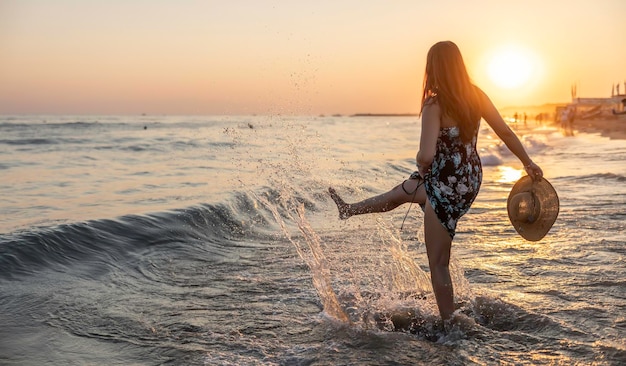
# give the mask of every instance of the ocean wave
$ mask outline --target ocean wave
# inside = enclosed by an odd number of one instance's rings
[[[478,144],[480,158],[483,166],[498,166],[504,164],[505,160],[516,159],[514,155],[502,141],[492,136],[490,130],[482,130],[483,135]],[[526,150],[530,155],[534,155],[538,154],[548,146],[545,140],[545,136],[531,134],[518,136],[520,139]]]
[[[480,155],[481,164],[484,166],[498,166],[502,164],[503,162],[501,158],[498,155],[494,154],[484,154]]]
[[[594,174],[578,176],[568,176],[559,178],[565,181],[573,181],[584,182],[586,183],[600,181],[609,182],[613,181],[623,183],[621,182],[626,182],[626,176],[620,174],[608,173],[597,173],[599,174]]]
[[[17,139],[0,139],[0,144],[19,146],[36,145],[48,145],[71,144],[83,144],[89,141],[85,139],[69,138],[19,138]]]
[[[544,149],[548,146],[545,141],[545,140],[537,136],[533,135],[526,135],[521,138],[521,139],[527,151],[531,154],[533,154]]]
[[[81,223],[74,223],[11,235],[2,239],[0,243],[0,276],[7,277],[23,274],[31,274],[46,266],[62,270],[64,267],[83,262],[106,264],[118,263],[132,256],[132,253],[148,247],[175,242],[216,242],[243,231],[238,222],[232,219],[233,214],[223,207],[206,205],[202,207],[191,208],[174,212],[166,212],[153,215],[127,216],[112,220],[97,220]]]
[[[61,121],[49,122],[45,119],[34,121],[29,119],[24,122],[14,122],[17,120],[11,120],[11,122],[0,122],[0,129],[11,129],[15,130],[24,129],[43,129],[47,128],[54,129],[61,129],[67,127],[75,129],[78,128],[86,128],[98,126],[98,127],[103,125],[103,123],[99,121],[83,121],[79,120],[75,121]],[[116,125],[114,124],[124,125],[124,123],[105,123],[108,125]]]
[[[229,248],[236,246],[242,241],[251,241],[268,240],[274,237],[276,227],[269,211],[248,193],[237,192],[229,202],[218,204],[204,204],[187,208],[144,215],[130,215],[112,219],[103,219],[30,229],[26,231],[0,235],[0,277],[11,278],[16,276],[33,274],[44,268],[49,268],[64,271],[80,263],[88,263],[91,268],[114,266],[132,258],[137,253],[150,247],[164,245],[181,248],[190,252],[200,250],[217,260],[227,260]],[[278,207],[282,214],[288,214],[285,208],[281,206],[281,193],[272,189],[267,189],[262,195]],[[315,210],[315,203],[300,197],[297,201],[310,210]]]
[[[29,138],[27,139],[0,139],[0,144],[11,145],[49,145],[62,143],[56,139],[42,138]]]

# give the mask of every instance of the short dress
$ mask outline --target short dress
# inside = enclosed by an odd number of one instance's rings
[[[477,137],[477,131],[471,142],[465,143],[461,140],[459,127],[447,127],[440,130],[436,146],[436,151],[430,171],[424,178],[424,183],[427,197],[439,220],[447,230],[451,238],[454,238],[457,222],[470,208],[479,191],[482,180],[482,167],[476,147]]]

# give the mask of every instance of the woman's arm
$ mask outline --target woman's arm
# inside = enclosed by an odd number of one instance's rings
[[[436,152],[436,144],[440,129],[441,113],[440,106],[436,103],[427,103],[422,110],[422,124],[419,150],[416,157],[416,161],[419,173],[423,177],[429,172]]]
[[[524,148],[520,140],[505,122],[491,101],[485,93],[479,90],[479,94],[481,106],[481,112],[482,116],[498,136],[506,145],[513,154],[519,158],[529,176],[533,178],[538,178],[543,176],[543,173],[540,167],[535,164],[531,159]]]

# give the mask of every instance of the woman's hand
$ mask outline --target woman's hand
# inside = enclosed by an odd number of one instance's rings
[[[524,166],[525,170],[530,177],[534,180],[535,180],[539,179],[543,177],[543,172],[541,168],[533,162],[529,163],[529,164]]]
[[[425,166],[419,162],[419,151],[416,157],[416,165],[419,173],[421,177],[425,177],[430,171],[430,165],[426,166]]]
[[[430,167],[426,168],[422,167],[423,166],[418,166],[418,172],[419,172],[421,177],[425,177],[430,171]]]

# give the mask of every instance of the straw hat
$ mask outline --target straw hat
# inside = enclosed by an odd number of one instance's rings
[[[507,202],[507,207],[509,218],[515,229],[522,237],[530,241],[537,241],[542,239],[549,231],[557,218],[559,210],[559,200],[556,192],[552,186],[545,178],[541,178],[535,181],[529,176],[524,176],[514,185],[509,195]]]

